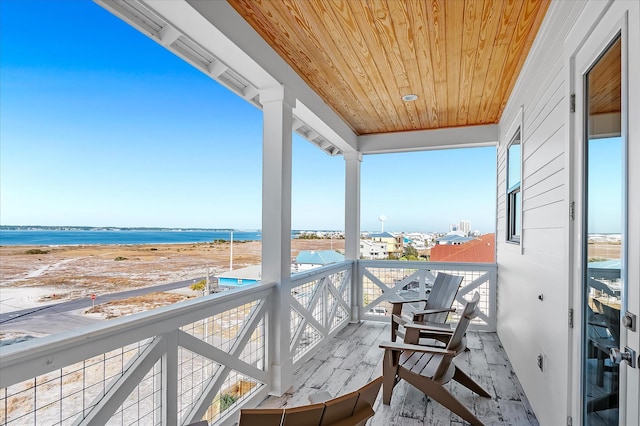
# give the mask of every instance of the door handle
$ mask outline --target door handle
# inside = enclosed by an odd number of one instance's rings
[[[617,348],[610,348],[610,359],[613,363],[617,365],[624,361],[628,363],[631,368],[636,368],[636,352],[632,349],[626,346],[624,352]]]

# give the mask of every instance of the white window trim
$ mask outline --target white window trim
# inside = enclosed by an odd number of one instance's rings
[[[520,247],[520,254],[523,254],[523,245],[524,237],[523,233],[524,225],[524,172],[524,134],[523,127],[524,107],[522,104],[517,112],[515,117],[508,129],[506,134],[508,142],[506,146],[505,181],[505,186],[506,190],[505,195],[505,222],[505,242],[509,244],[515,245]],[[520,225],[518,230],[519,234],[519,241],[510,240],[511,235],[510,228],[510,214],[509,180],[509,150],[518,132],[520,139],[520,156],[519,160],[520,166],[520,187],[519,191],[521,200],[519,213],[520,217]]]

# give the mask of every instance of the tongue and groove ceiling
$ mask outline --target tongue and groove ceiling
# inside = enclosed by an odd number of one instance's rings
[[[497,123],[499,119],[549,5],[550,0],[286,0],[227,0],[231,5],[257,32],[358,135],[443,128]],[[403,101],[402,96],[415,93],[418,97],[414,102]]]

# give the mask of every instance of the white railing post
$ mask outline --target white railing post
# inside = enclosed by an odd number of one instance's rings
[[[268,360],[271,377],[271,394],[282,395],[290,388],[293,382],[293,363],[290,348],[291,249],[291,204],[292,162],[292,106],[295,102],[284,85],[261,91],[260,100],[263,106],[263,158],[262,201],[262,282],[275,282],[277,286],[272,303],[268,328]]]
[[[498,274],[497,265],[491,269],[490,274],[489,299],[489,316],[490,320],[489,327],[490,331],[495,332],[497,331],[497,276]]]
[[[358,267],[357,263],[360,255],[360,196],[361,179],[360,172],[361,168],[362,154],[358,152],[345,152],[344,157],[346,165],[345,180],[345,259],[354,261],[351,278],[351,322],[358,322],[361,318],[360,308],[362,300],[362,285],[359,281]]]
[[[161,363],[162,373],[161,375],[162,379],[162,424],[170,426],[177,425],[178,420],[177,407],[178,391],[177,393],[178,381],[178,330],[176,329],[169,333],[165,337],[166,347],[166,351],[162,357]]]

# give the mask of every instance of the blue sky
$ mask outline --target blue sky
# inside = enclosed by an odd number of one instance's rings
[[[57,1],[1,0],[0,139],[0,225],[158,226],[257,229],[261,227],[261,155],[262,115],[260,111],[91,1]],[[483,232],[495,231],[495,147],[401,154],[365,156],[362,165],[361,229],[380,230],[379,215],[386,215],[385,231],[448,231],[448,225],[464,219]],[[294,134],[293,158],[292,229],[344,229],[344,161],[341,156],[331,157]]]

